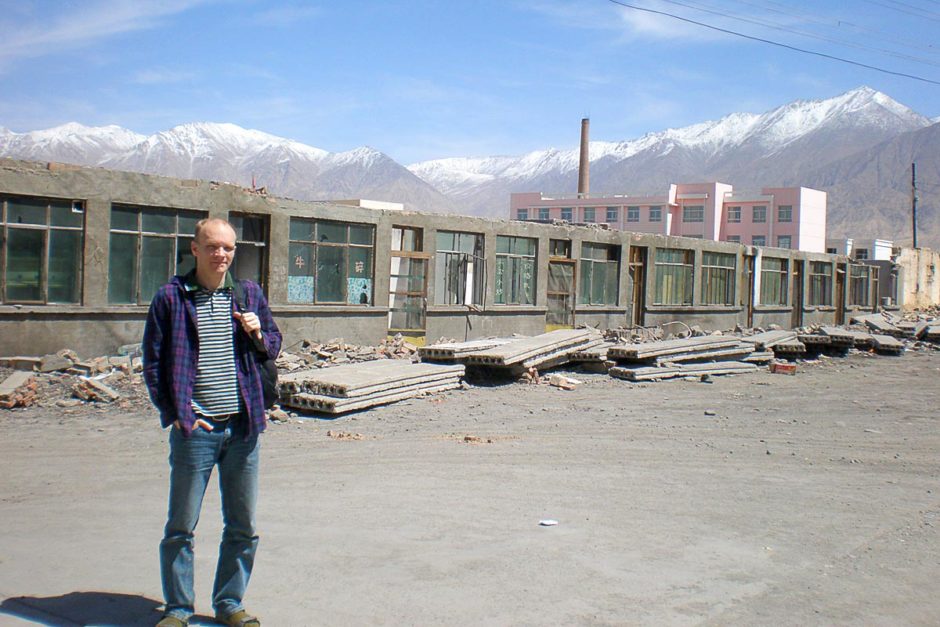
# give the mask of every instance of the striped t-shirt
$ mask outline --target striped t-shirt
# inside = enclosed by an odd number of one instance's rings
[[[239,398],[232,326],[232,291],[229,287],[210,291],[202,289],[194,294],[198,325],[199,357],[191,405],[197,413],[207,416],[219,416],[237,413],[239,409]]]

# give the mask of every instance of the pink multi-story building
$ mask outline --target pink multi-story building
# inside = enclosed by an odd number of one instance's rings
[[[739,194],[728,184],[717,182],[687,184],[671,184],[663,196],[643,196],[588,194],[548,197],[539,192],[511,193],[510,219],[546,222],[561,219],[576,224],[602,223],[619,230],[735,242],[747,245],[775,247],[826,253],[826,192],[803,187],[781,188],[765,188],[756,194]]]

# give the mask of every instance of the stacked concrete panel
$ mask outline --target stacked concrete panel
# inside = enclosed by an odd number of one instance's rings
[[[617,360],[618,365],[608,370],[611,376],[632,381],[658,380],[678,377],[729,374],[752,371],[757,368],[757,363],[763,363],[772,359],[772,354],[765,351],[755,351],[755,345],[735,337],[721,336],[706,336],[683,339],[676,339],[638,344],[616,346],[607,350],[608,358]]]
[[[518,339],[503,345],[471,353],[466,356],[466,364],[501,369],[522,370],[530,368],[545,369],[557,366],[570,361],[572,355],[581,350],[601,344],[603,340],[597,331],[589,329],[562,329],[527,338]]]
[[[346,364],[329,368],[305,370],[283,375],[279,381],[279,392],[282,405],[300,409],[328,413],[341,413],[394,402],[424,394],[442,391],[458,387],[466,369],[461,365],[417,363],[401,360],[376,360],[367,362]]]

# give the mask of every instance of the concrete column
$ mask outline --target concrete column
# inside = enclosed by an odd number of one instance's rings
[[[82,304],[86,306],[99,307],[108,306],[109,247],[110,235],[110,220],[111,204],[109,199],[90,199],[85,202],[84,262],[82,273]]]

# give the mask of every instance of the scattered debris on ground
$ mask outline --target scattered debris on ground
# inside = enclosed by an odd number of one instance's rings
[[[900,356],[907,351],[940,350],[940,310],[899,314],[886,311],[852,316],[847,325],[816,325],[787,330],[776,327],[707,332],[699,327],[677,322],[654,327],[618,328],[601,333],[591,328],[558,330],[538,335],[479,339],[463,342],[448,338],[418,349],[399,334],[374,346],[352,345],[340,338],[321,343],[304,340],[286,348],[277,359],[280,375],[281,406],[268,412],[272,422],[289,422],[292,417],[308,412],[338,414],[468,386],[463,379],[472,370],[475,378],[485,381],[513,380],[573,390],[582,382],[551,370],[566,365],[588,372],[607,373],[616,378],[639,382],[681,377],[706,382],[714,375],[748,372],[764,366],[774,373],[796,374],[796,362],[849,355],[853,350],[873,355]],[[0,408],[11,410],[32,406],[55,407],[66,414],[107,407],[132,408],[150,404],[141,374],[142,364],[139,344],[122,345],[115,354],[84,359],[68,349],[49,355],[0,357]]]

